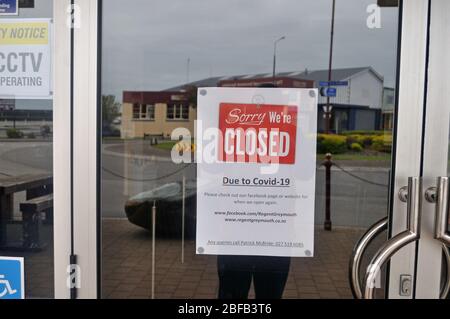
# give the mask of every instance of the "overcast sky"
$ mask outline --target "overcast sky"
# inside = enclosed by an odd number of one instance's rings
[[[272,73],[273,42],[282,35],[287,38],[278,45],[277,71],[297,71],[328,68],[329,38],[332,0],[104,0],[103,25],[103,55],[102,64],[103,94],[114,94],[120,102],[123,90],[162,90],[185,83],[187,78],[187,59],[190,58],[190,81],[198,80],[211,76],[224,76],[244,74]],[[369,29],[366,25],[368,4],[374,4],[377,0],[336,0],[334,68],[371,66],[385,77],[385,85],[391,86],[395,84],[398,8],[383,8],[381,12],[381,29]],[[36,9],[22,9],[20,17],[52,17],[52,0],[36,0]]]
[[[190,81],[197,80],[211,76],[221,76],[254,73],[272,73],[273,42],[282,35],[287,38],[278,45],[277,71],[296,71],[328,68],[329,38],[332,0],[138,0],[104,0],[103,29],[103,94],[114,94],[120,97],[123,90],[159,90],[185,83],[187,78],[187,59],[190,58]],[[376,3],[376,0],[336,0],[336,11],[334,63],[335,68],[370,66],[384,76],[386,85],[393,86],[395,81],[397,32],[398,8],[382,8],[381,13],[381,29],[369,29],[366,25],[368,4]]]

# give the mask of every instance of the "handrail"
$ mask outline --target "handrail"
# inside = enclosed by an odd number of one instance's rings
[[[354,299],[363,299],[363,294],[360,279],[360,269],[361,265],[362,257],[365,251],[372,241],[380,234],[387,229],[388,218],[384,217],[377,222],[369,228],[366,232],[359,240],[355,246],[352,252],[351,259],[350,257],[349,272],[350,285]]]
[[[365,286],[364,299],[373,299],[375,290],[375,280],[381,268],[398,250],[411,243],[420,239],[420,217],[421,195],[421,179],[418,177],[408,177],[407,216],[407,230],[395,236],[386,242],[375,255],[368,268],[365,278]]]

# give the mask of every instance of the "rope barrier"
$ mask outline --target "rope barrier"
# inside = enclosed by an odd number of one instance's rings
[[[118,178],[120,178],[126,180],[138,182],[149,182],[156,181],[170,177],[182,171],[188,167],[192,165],[192,163],[190,163],[185,165],[179,169],[166,175],[161,176],[156,178],[146,179],[139,179],[127,177],[120,174],[114,172],[102,166],[102,170]],[[346,174],[354,178],[366,183],[377,186],[382,187],[388,187],[388,185],[371,181],[348,171],[339,165],[333,162],[333,164],[332,165],[336,167]],[[9,176],[9,175],[2,173],[0,173],[0,174],[4,175]],[[318,169],[322,166],[319,166],[315,168]]]
[[[388,185],[375,182],[369,180],[361,177],[350,172],[346,170],[337,164],[333,162],[333,166],[337,167],[339,169],[343,172],[354,178],[364,182],[370,184],[377,186],[384,187],[388,187]]]
[[[185,165],[179,169],[166,175],[160,176],[156,178],[146,179],[137,179],[124,176],[114,172],[102,166],[102,170],[114,176],[125,180],[137,182],[149,182],[161,180],[172,176],[182,171],[188,167],[192,165],[192,163],[190,163]]]

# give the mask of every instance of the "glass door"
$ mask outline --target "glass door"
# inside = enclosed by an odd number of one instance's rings
[[[70,102],[64,86],[70,87],[70,70],[63,67],[70,64],[70,50],[65,50],[70,44],[70,26],[67,22],[67,3],[63,1],[43,0],[30,1],[2,1],[2,9],[0,13],[0,196],[0,260],[1,298],[53,298],[61,297],[60,292],[67,288],[66,280],[67,276],[66,269],[69,262],[69,253],[65,248],[70,245],[70,239],[60,235],[66,231],[60,225],[69,224],[70,211],[66,210],[62,194],[67,191],[70,193],[70,179],[61,169],[60,160],[64,159],[64,147],[70,144],[70,139],[61,130],[70,118]],[[14,265],[7,261],[22,262],[22,270]]]
[[[122,1],[104,1],[102,10],[101,69],[102,140],[101,145],[100,276],[102,298],[282,298],[353,298],[348,276],[348,265],[354,246],[368,227],[389,214],[389,188],[393,155],[393,126],[397,63],[399,8],[380,8],[372,1],[337,1],[333,11],[333,1],[189,1],[132,1],[125,7]],[[197,89],[210,87],[233,88],[261,88],[269,84],[281,88],[308,88],[322,91],[317,104],[317,147],[312,175],[316,175],[315,208],[310,212],[314,220],[314,254],[304,258],[204,255],[196,250],[197,220],[197,163],[173,163],[171,155],[174,150],[192,151],[197,142],[179,142],[174,130],[185,129],[194,137],[195,121],[202,115],[197,103]],[[385,231],[371,244],[361,263],[361,274],[373,253],[388,237]],[[386,282],[384,269],[378,287],[378,297],[384,296]],[[330,32],[334,10],[333,49],[330,56]],[[336,94],[327,98],[323,89],[335,89]],[[331,80],[337,85],[322,83]],[[217,210],[230,209],[222,205]]]
[[[418,1],[413,4],[405,1],[403,5],[400,61],[399,69],[409,71],[399,72],[399,90],[397,104],[395,170],[393,184],[392,210],[390,217],[390,238],[382,246],[372,259],[364,280],[364,298],[372,298],[376,295],[373,282],[382,265],[389,263],[389,279],[388,296],[392,298],[443,299],[448,297],[449,287],[449,260],[448,204],[449,200],[447,171],[448,163],[448,122],[449,118],[448,95],[442,84],[447,80],[449,67],[445,57],[449,51],[448,37],[450,30],[448,21],[449,13],[449,2],[436,0],[434,1]],[[413,43],[418,49],[413,53],[404,49]],[[370,230],[375,234],[379,225]],[[404,87],[417,88],[413,90],[405,90]],[[416,38],[408,37],[409,33],[414,34]]]
[[[373,1],[226,1],[156,1],[132,0],[125,7],[122,0],[97,1],[77,0],[82,23],[75,39],[79,41],[74,52],[76,76],[75,143],[75,174],[74,255],[83,274],[78,292],[80,297],[123,298],[404,298],[437,298],[446,295],[444,230],[437,236],[435,230],[436,212],[445,211],[438,195],[445,185],[438,188],[436,177],[446,175],[441,160],[431,150],[444,153],[449,133],[430,129],[444,126],[435,124],[449,119],[445,101],[445,54],[448,50],[446,17],[448,4],[443,0],[395,1],[382,8]],[[202,145],[197,134],[203,132],[196,120],[211,116],[219,118],[217,110],[204,108],[209,92],[228,92],[223,105],[213,102],[225,110],[235,103],[242,103],[235,111],[254,110],[243,117],[229,112],[228,120],[236,119],[251,125],[264,123],[261,108],[281,106],[273,101],[276,92],[291,92],[290,100],[279,99],[287,112],[278,119],[292,123],[294,96],[304,96],[315,109],[308,116],[311,134],[298,131],[300,137],[316,146],[308,155],[313,165],[306,170],[292,171],[282,183],[303,180],[314,181],[306,197],[313,208],[300,207],[294,199],[295,210],[286,216],[266,208],[258,213],[258,204],[277,205],[272,192],[255,190],[244,195],[239,188],[239,179],[253,173],[251,168],[239,172],[227,166],[211,175],[229,174],[222,184],[233,190],[229,205],[224,198],[228,192],[205,191],[199,162],[191,161]],[[308,218],[305,225],[314,244],[297,255],[289,253],[305,243],[275,242],[284,252],[271,254],[260,248],[274,242],[255,243],[252,236],[263,228],[273,238],[291,236],[302,235],[298,228],[287,229],[280,226],[304,211]],[[214,254],[197,243],[205,229],[203,196],[208,192],[219,199],[206,201],[214,213],[214,230],[223,236],[223,241],[209,241],[215,246],[247,245],[247,254],[219,247]],[[234,223],[248,241],[232,241],[230,226],[216,227],[219,219]],[[232,209],[239,200],[231,198],[240,192],[249,199],[243,211]],[[298,123],[305,123],[305,115],[300,108]],[[272,224],[272,231],[258,225]],[[256,200],[264,196],[271,197],[270,201]],[[264,176],[256,174],[253,178],[261,180]]]

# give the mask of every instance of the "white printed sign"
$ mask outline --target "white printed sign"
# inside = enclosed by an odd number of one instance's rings
[[[52,92],[51,85],[51,19],[0,19],[0,98],[35,99],[51,99]]]
[[[314,249],[314,215],[316,156],[317,102],[318,93],[316,89],[246,88],[199,88],[198,93],[198,117],[196,133],[197,189],[197,231],[196,246],[198,254],[312,257]]]

